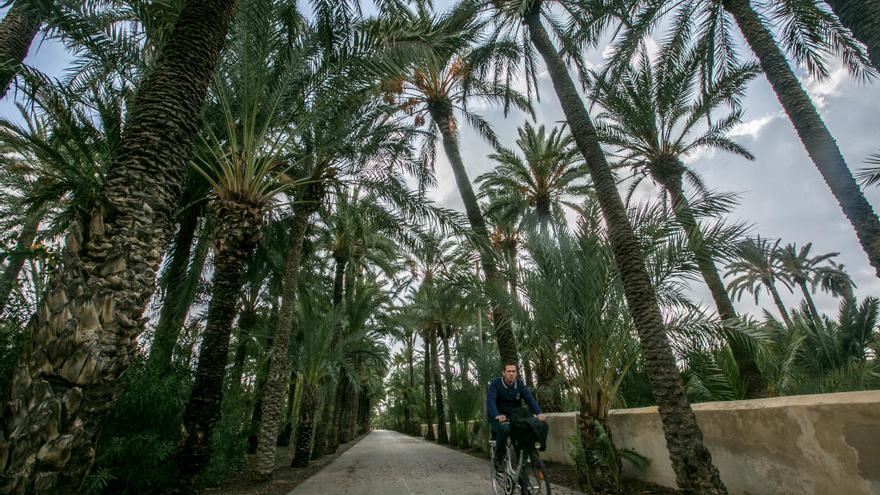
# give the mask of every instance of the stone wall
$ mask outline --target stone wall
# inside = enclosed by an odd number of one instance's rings
[[[693,406],[707,445],[731,495],[811,494],[820,495],[880,495],[880,390],[699,404]],[[633,449],[651,460],[649,467],[641,473],[627,464],[626,475],[674,488],[675,481],[656,407],[611,411],[609,428],[618,447]],[[547,414],[550,428],[547,451],[542,454],[544,459],[571,464],[568,437],[575,433],[575,413]]]

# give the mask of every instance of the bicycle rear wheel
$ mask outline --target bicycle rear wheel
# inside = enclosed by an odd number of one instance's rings
[[[545,466],[536,453],[532,453],[529,457],[528,462],[524,463],[521,483],[522,495],[551,495],[551,488],[549,480],[547,479]]]

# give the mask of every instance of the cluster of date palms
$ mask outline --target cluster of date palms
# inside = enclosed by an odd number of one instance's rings
[[[878,68],[877,9],[864,10],[847,1],[758,3],[747,1],[464,0],[437,14],[426,1],[375,1],[376,16],[364,16],[359,2],[310,1],[238,0],[103,3],[15,0],[0,26],[0,86],[16,85],[21,115],[0,121],[4,221],[10,233],[0,291],[8,351],[0,447],[0,493],[76,493],[82,488],[111,490],[120,477],[100,468],[102,435],[118,398],[138,393],[124,373],[134,365],[154,378],[177,366],[188,384],[171,425],[165,461],[174,466],[174,490],[193,491],[226,438],[249,439],[252,471],[261,479],[273,476],[277,443],[294,443],[292,465],[302,466],[367,429],[377,402],[391,422],[414,433],[418,422],[437,423],[439,440],[468,443],[467,421],[478,416],[481,390],[499,362],[519,361],[549,411],[578,407],[582,448],[599,443],[612,404],[658,403],[677,484],[685,493],[726,493],[690,407],[690,399],[758,397],[807,389],[866,386],[872,380],[877,301],[857,304],[843,269],[804,248],[771,249],[722,219],[735,202],[705,185],[689,159],[697,150],[714,149],[754,158],[729,136],[743,115],[740,105],[747,83],[764,72],[812,160],[851,223],[872,266],[880,273],[880,221],[861,191],[829,131],[791,69],[786,52],[817,78],[828,77],[828,57],[838,58],[855,77],[873,78]],[[567,122],[561,127],[524,123],[514,149],[505,146],[475,105],[531,114],[542,60]],[[69,75],[57,82],[22,63],[40,29],[64,43],[74,54]],[[439,141],[466,211],[463,217],[425,200],[432,185]],[[736,313],[730,296],[768,289],[785,321],[757,324]],[[496,148],[494,170],[471,181],[459,137],[472,130]],[[592,463],[582,471],[596,489],[619,489],[620,462]],[[844,298],[838,322],[820,315],[810,295],[818,286]],[[658,186],[661,200],[637,205],[619,192],[623,180],[634,190],[645,177]],[[590,69],[582,55],[610,33],[612,51],[606,66]],[[778,284],[803,291],[805,308],[790,315],[779,299]],[[715,308],[702,308],[684,290],[694,280],[706,282]],[[658,53],[648,53],[644,41],[659,25],[668,26]],[[758,63],[742,63],[734,34],[736,27]],[[392,336],[404,345],[387,376]],[[736,276],[726,288],[718,264]],[[815,347],[829,351],[811,360]]]

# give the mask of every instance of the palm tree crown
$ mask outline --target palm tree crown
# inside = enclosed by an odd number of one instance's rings
[[[499,146],[497,152],[489,157],[499,164],[493,171],[478,177],[476,181],[481,184],[481,195],[491,198],[489,210],[499,210],[503,216],[513,215],[521,218],[528,224],[540,223],[543,232],[551,220],[562,218],[562,205],[575,209],[576,205],[565,197],[584,196],[587,186],[583,181],[588,174],[588,170],[571,137],[563,128],[553,128],[548,134],[543,124],[536,129],[527,121],[518,131],[517,145],[522,155]]]

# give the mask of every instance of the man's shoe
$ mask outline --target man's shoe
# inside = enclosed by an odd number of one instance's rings
[[[494,467],[496,472],[498,473],[502,473],[506,470],[506,466],[505,459],[496,457],[494,460]]]

